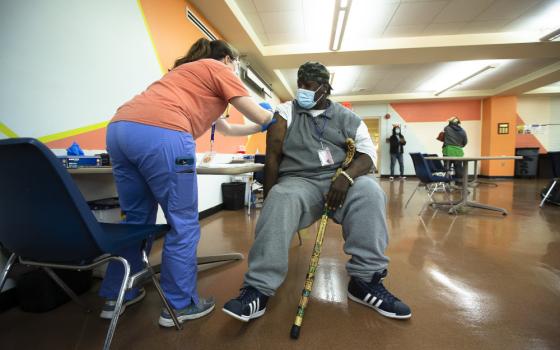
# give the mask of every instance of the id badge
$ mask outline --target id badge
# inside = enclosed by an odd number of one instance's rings
[[[321,166],[326,166],[335,164],[333,159],[329,148],[327,147],[324,148],[317,151],[321,162]]]

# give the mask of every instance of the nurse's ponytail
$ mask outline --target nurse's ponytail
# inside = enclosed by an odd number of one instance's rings
[[[237,59],[239,55],[236,49],[223,40],[215,40],[211,41],[205,38],[200,38],[193,44],[185,56],[178,58],[175,62],[173,68],[175,68],[182,64],[196,61],[202,59],[209,58],[219,60],[221,60],[228,56],[232,59]]]

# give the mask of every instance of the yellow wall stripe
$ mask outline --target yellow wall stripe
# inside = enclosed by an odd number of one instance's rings
[[[75,129],[69,130],[62,132],[44,136],[38,138],[41,142],[46,143],[63,139],[69,137],[100,129],[105,127],[109,124],[109,120],[103,122]]]
[[[19,137],[18,136],[18,135],[4,124],[1,121],[0,124],[0,132],[5,135],[11,138]]]
[[[155,55],[159,65],[161,73],[163,74],[167,73],[167,69],[164,68],[162,64],[161,60],[156,49],[154,41],[143,9],[141,2],[141,0],[137,0],[137,4],[143,19],[144,25],[148,34]]]

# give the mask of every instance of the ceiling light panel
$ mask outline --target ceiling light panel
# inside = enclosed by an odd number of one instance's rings
[[[419,86],[418,91],[427,92],[438,92],[463,79],[479,71],[485,67],[492,65],[497,67],[501,64],[509,60],[476,60],[472,61],[462,61],[443,63],[432,79],[428,80]],[[477,76],[464,82],[463,87],[467,87],[481,77],[483,74]]]

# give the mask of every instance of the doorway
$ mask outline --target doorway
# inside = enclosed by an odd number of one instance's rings
[[[380,170],[381,160],[381,155],[379,142],[380,138],[380,117],[364,117],[363,121],[366,125],[371,138],[376,148],[377,152],[377,157],[376,174],[379,174]]]

